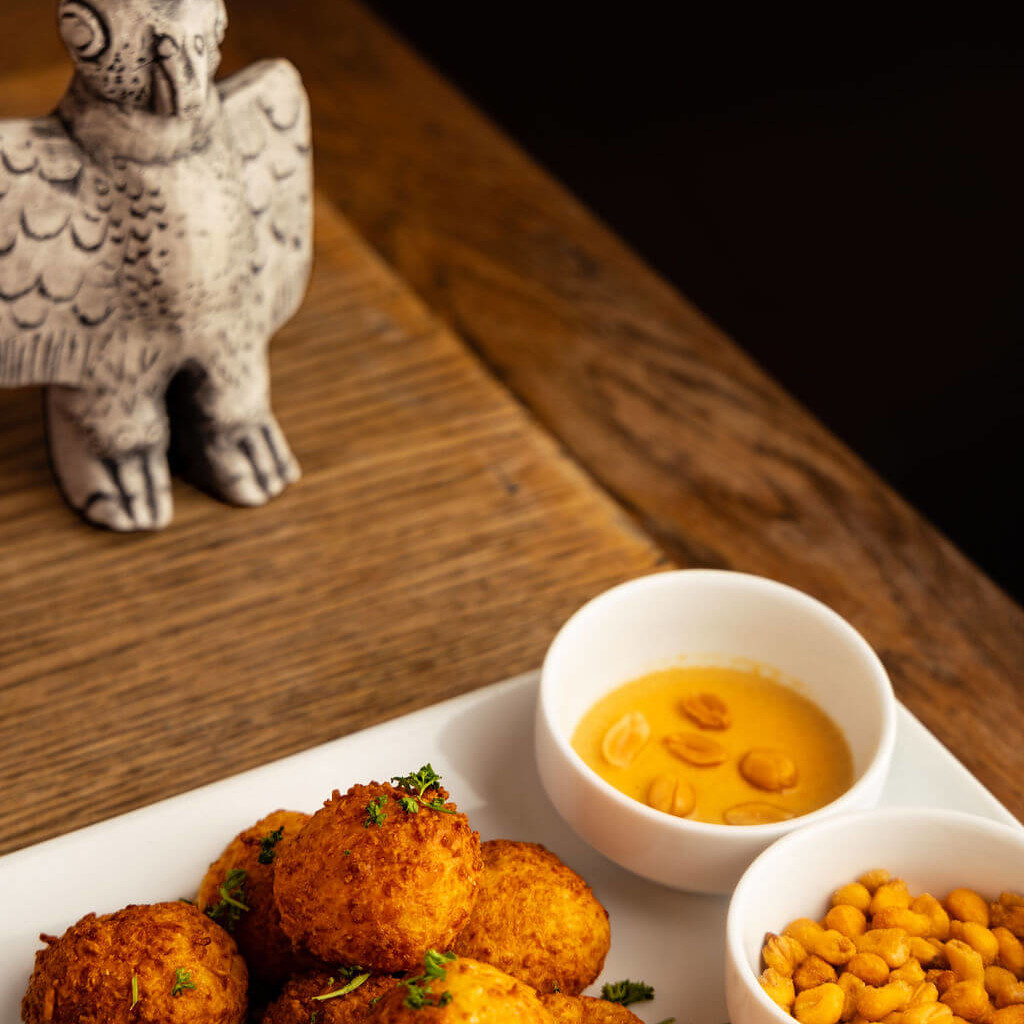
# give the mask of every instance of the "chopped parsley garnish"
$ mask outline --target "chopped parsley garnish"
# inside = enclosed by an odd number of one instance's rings
[[[447,808],[443,799],[439,795],[428,801],[423,795],[429,790],[438,788],[441,778],[428,763],[412,775],[393,777],[390,781],[409,795],[398,798],[400,803],[408,814],[417,814],[420,806],[442,813],[455,814],[456,810]]]
[[[198,987],[192,982],[190,972],[177,967],[174,985],[171,993],[172,997],[179,997],[187,990],[194,990]]]
[[[262,838],[260,844],[260,852],[258,856],[258,863],[265,865],[271,864],[274,860],[276,853],[276,846],[282,840],[284,833],[284,827],[282,826]]]
[[[133,974],[131,981],[131,992],[132,1000],[130,1006],[130,1010],[133,1010],[140,1000],[139,989],[139,980],[137,974]]]
[[[602,998],[608,1001],[618,1003],[625,1006],[638,1002],[653,1000],[654,996],[654,988],[642,982],[635,982],[627,980],[605,984],[602,989]]]
[[[370,977],[370,973],[363,973],[356,976],[342,987],[324,994],[312,997],[315,1001],[323,1001],[347,995],[365,983]],[[333,979],[330,980],[329,987],[333,983]]]
[[[445,981],[447,976],[446,964],[456,959],[456,954],[450,952],[442,953],[429,949],[424,957],[424,973],[400,982],[408,990],[403,1004],[410,1009],[416,1010],[426,1007],[444,1007],[452,1001],[452,993],[446,990],[436,997],[432,996],[431,987],[434,981]]]
[[[308,1024],[317,1024],[317,1020],[319,1012],[318,1009],[313,1009],[310,1015]]]
[[[557,994],[561,992],[561,988],[559,983],[555,980],[553,987],[553,993]]]
[[[435,772],[431,765],[427,764],[414,774],[400,777],[392,777],[391,782],[410,793],[420,797],[429,789],[437,787],[441,781],[441,777]]]
[[[388,798],[385,794],[369,802],[366,807],[366,819],[364,823],[364,828],[368,828],[371,826],[382,826],[388,816],[384,810]]]
[[[658,1022],[658,1024],[675,1024],[676,1018],[670,1017]]]
[[[250,909],[243,901],[245,897],[245,883],[247,875],[244,869],[234,868],[229,871],[224,882],[219,888],[220,901],[215,905],[207,907],[205,912],[212,920],[216,921],[229,932],[233,931],[239,920],[242,912],[246,912]]]

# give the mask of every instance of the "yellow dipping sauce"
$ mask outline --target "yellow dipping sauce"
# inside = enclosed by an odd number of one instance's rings
[[[634,799],[677,815],[709,823],[756,824],[804,814],[826,805],[843,793],[853,782],[852,757],[841,731],[823,710],[801,694],[753,669],[710,667],[676,667],[648,674],[608,693],[585,714],[573,735],[573,747],[586,763],[613,786]]]

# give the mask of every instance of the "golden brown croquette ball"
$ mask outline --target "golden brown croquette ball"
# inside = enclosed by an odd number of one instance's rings
[[[382,974],[416,968],[428,948],[448,949],[468,920],[482,866],[478,836],[444,791],[435,787],[415,796],[388,784],[354,785],[343,797],[337,790],[278,857],[274,875],[274,892],[283,927],[294,943],[327,963],[357,964]]]
[[[192,905],[182,902],[128,907],[108,916],[87,915],[58,938],[42,937],[48,946],[36,954],[35,968],[22,1004],[23,1021],[27,1024],[79,1024],[88,1020],[108,1024],[241,1024],[246,1016],[247,970],[232,937]]]
[[[278,810],[259,821],[233,839],[219,858],[211,865],[200,886],[197,905],[204,910],[223,905],[220,890],[233,870],[245,871],[245,876],[236,892],[247,909],[236,914],[218,913],[216,919],[234,935],[240,951],[246,960],[252,981],[268,986],[278,984],[292,974],[318,965],[312,957],[294,952],[290,939],[282,929],[273,894],[273,875],[278,855],[308,821],[309,815],[301,812]]]
[[[563,994],[549,993],[540,995],[541,1002],[549,1010],[557,1024],[643,1024],[642,1020],[624,1006],[602,999],[585,996],[568,996]]]
[[[264,1016],[262,1024],[308,1024],[315,1017],[317,1024],[357,1024],[367,1016],[372,1004],[396,986],[396,979],[388,975],[373,975],[351,992],[327,999],[314,998],[344,989],[351,981],[336,974],[321,970],[298,975],[288,981],[278,998],[271,1003]]]
[[[598,977],[610,945],[609,915],[584,880],[540,844],[493,839],[482,844],[484,867],[477,900],[468,923],[453,947],[456,952],[494,965],[542,992],[560,991],[567,995],[577,995]]]
[[[373,1008],[366,1024],[509,1024],[510,1020],[522,1024],[553,1024],[553,1019],[532,988],[492,966],[472,959],[461,957],[441,964],[443,977],[435,978],[423,977],[421,972],[412,979],[402,982]]]

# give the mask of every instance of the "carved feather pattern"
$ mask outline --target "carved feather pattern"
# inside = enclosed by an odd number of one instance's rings
[[[297,70],[285,60],[257,62],[220,85],[226,123],[242,159],[247,199],[256,230],[256,247],[252,257],[252,271],[270,287],[271,330],[276,331],[299,307],[308,281],[312,260],[312,174],[311,133],[308,100]]]
[[[115,326],[117,275],[123,243],[111,229],[110,184],[102,173],[87,163],[56,117],[0,122],[0,386],[40,383],[78,384],[83,380],[90,352],[98,350],[96,335],[108,335]]]

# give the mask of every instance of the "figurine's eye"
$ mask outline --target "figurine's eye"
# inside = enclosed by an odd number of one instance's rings
[[[106,23],[94,8],[84,0],[66,0],[61,9],[60,16],[60,29],[62,37],[71,52],[79,59],[89,61],[96,60],[105,53],[109,45],[109,34]]]

